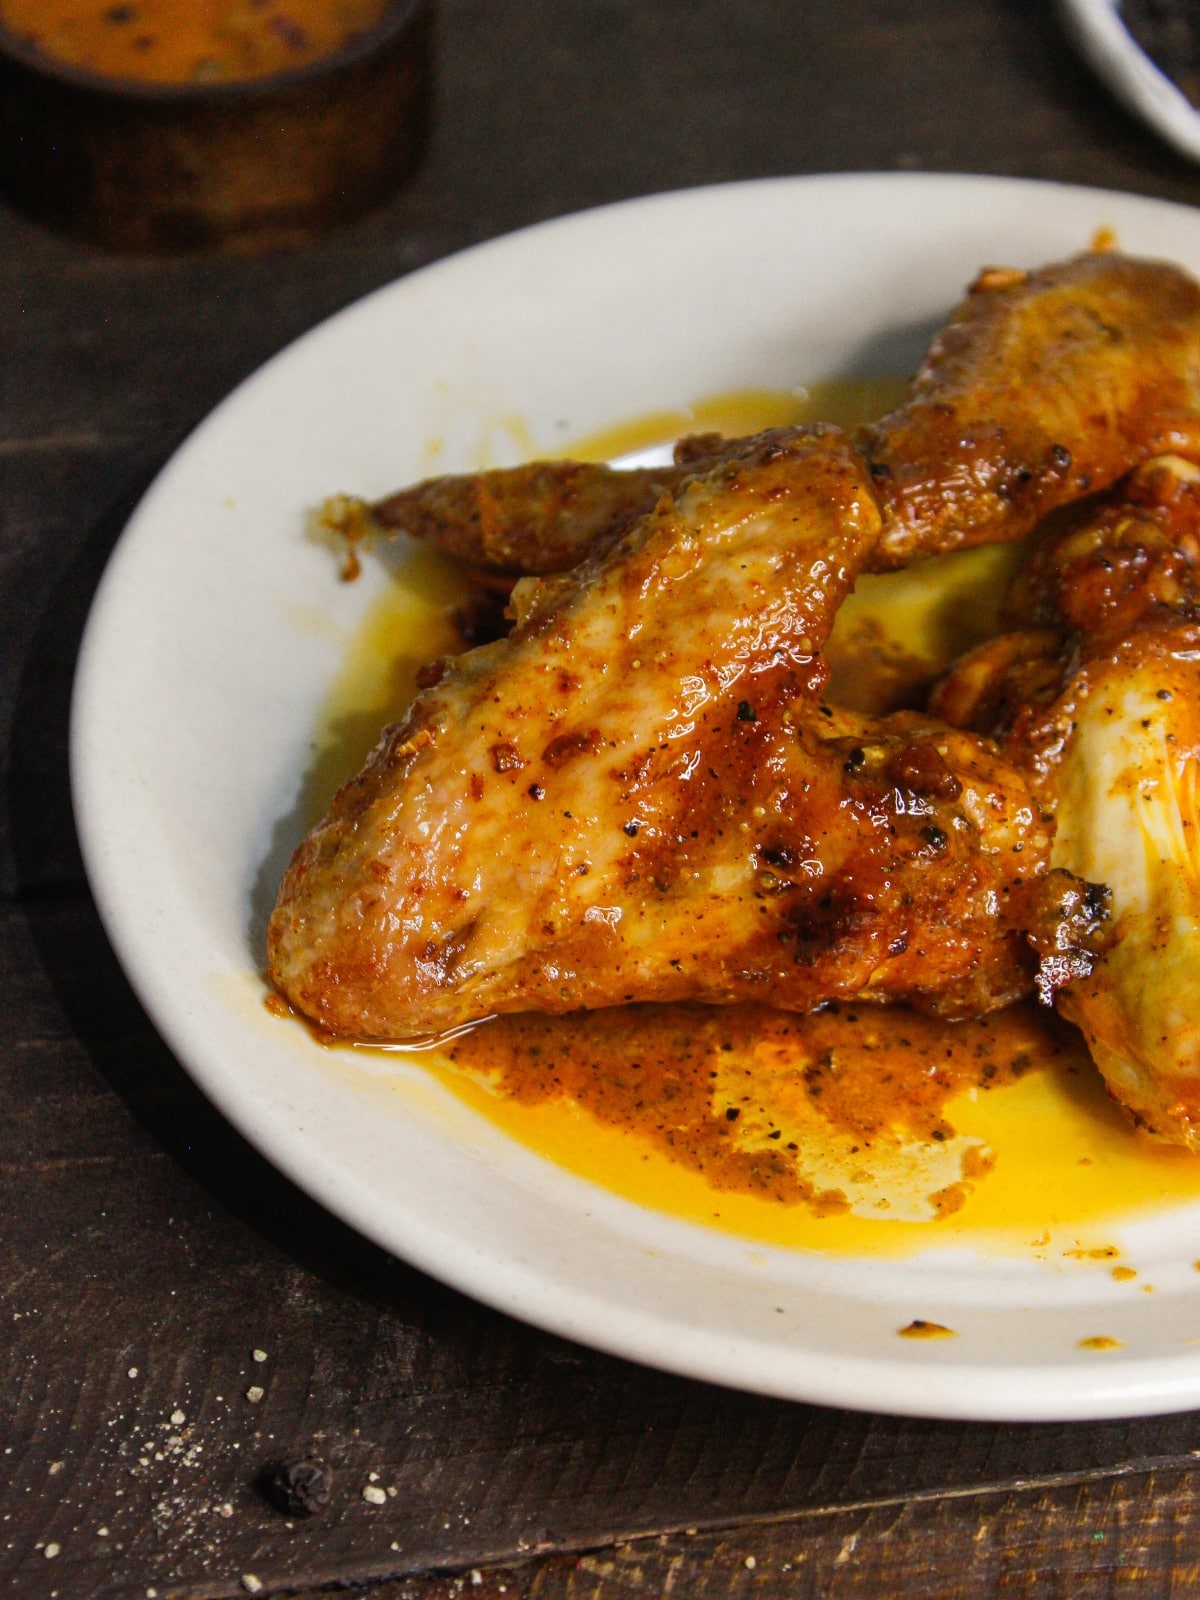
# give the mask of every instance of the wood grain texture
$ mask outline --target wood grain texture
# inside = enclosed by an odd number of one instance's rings
[[[1118,109],[1064,46],[1049,10],[1034,0],[851,0],[838,8],[809,0],[699,0],[685,10],[660,0],[441,1],[435,134],[418,175],[386,208],[291,254],[150,261],[73,245],[0,208],[0,1206],[0,1594],[28,1597],[224,1596],[260,1592],[312,1595],[352,1582],[375,1600],[442,1600],[443,1596],[821,1595],[1182,1595],[1196,1586],[1195,1417],[1020,1428],[921,1422],[784,1404],[654,1373],[527,1329],[445,1290],[354,1236],[274,1172],[210,1108],[154,1033],[119,971],[84,886],[66,786],[67,711],[78,638],[104,562],[139,494],[182,437],[227,390],[304,328],[374,287],[470,243],[549,216],[654,190],[787,172],[910,168],[1002,172],[1130,188],[1195,203],[1200,177]],[[315,1450],[335,1469],[333,1500],[322,1516],[290,1525],[254,1488],[264,1462]]]
[[[379,1584],[366,1590],[370,1600],[635,1600],[673,1596],[702,1600],[873,1600],[881,1596],[919,1596],[921,1600],[953,1600],[965,1594],[991,1600],[1108,1600],[1114,1597],[1185,1596],[1200,1582],[1196,1540],[1200,1517],[1195,1474],[1152,1471],[1129,1476],[931,1499],[913,1498],[711,1532],[694,1530],[572,1555],[552,1555],[513,1566]]]

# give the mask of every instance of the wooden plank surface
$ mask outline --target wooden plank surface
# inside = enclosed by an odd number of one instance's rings
[[[875,168],[1004,172],[1123,187],[1195,203],[1200,177],[1117,109],[1065,47],[1049,10],[1033,0],[847,0],[847,4],[552,0],[441,0],[436,129],[419,176],[382,211],[300,250],[272,256],[154,260],[115,256],[58,239],[0,207],[0,1174],[5,1224],[0,1236],[0,1592],[20,1596],[314,1594],[346,1582],[385,1597],[707,1595],[1183,1595],[1196,1583],[1196,1417],[1017,1428],[923,1422],[784,1404],[665,1376],[570,1345],[471,1304],[359,1240],[276,1174],[207,1106],[149,1025],[116,965],[83,882],[65,771],[69,689],[81,628],[105,559],[140,492],[180,439],[228,389],[304,328],[373,287],[462,246],[547,216],[654,190],[775,173]],[[333,1468],[332,1503],[318,1518],[290,1523],[254,1487],[267,1462],[315,1452]]]
[[[861,1596],[920,1596],[922,1600],[953,1600],[964,1595],[1105,1600],[1114,1594],[1187,1595],[1200,1583],[1196,1475],[1152,1470],[1095,1481],[1063,1482],[1032,1489],[932,1497],[906,1497],[709,1533],[691,1530],[574,1554],[541,1557],[513,1566],[476,1569],[447,1577],[402,1580],[373,1588],[371,1600],[643,1600],[675,1595],[697,1600],[848,1600]]]

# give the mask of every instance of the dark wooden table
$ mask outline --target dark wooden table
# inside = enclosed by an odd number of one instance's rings
[[[261,258],[133,259],[68,242],[0,208],[0,716],[5,764],[0,826],[0,1177],[5,1221],[0,1274],[0,1574],[10,1595],[136,1597],[306,1594],[357,1584],[372,1597],[670,1595],[1168,1596],[1200,1592],[1200,1419],[1188,1415],[1090,1425],[988,1426],[905,1420],[780,1403],[658,1374],[540,1334],[458,1297],[354,1236],[268,1168],[201,1098],[141,1013],[108,947],[81,872],[65,776],[68,695],[81,627],[104,562],[142,488],[185,433],[237,381],[302,330],[365,291],[461,247],[545,217],[635,194],[757,175],[863,169],[924,169],[1007,173],[1106,185],[1196,202],[1200,176],[1118,110],[1067,49],[1044,0],[692,0],[441,0],[436,125],[421,172],[386,209],[306,247]],[[332,1504],[312,1521],[287,1521],[254,1487],[265,1461],[316,1451],[335,1469]]]

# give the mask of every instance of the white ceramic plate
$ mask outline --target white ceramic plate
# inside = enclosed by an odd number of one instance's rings
[[[866,175],[765,181],[640,200],[534,228],[422,270],[351,307],[285,350],[214,412],[165,468],[124,533],[97,596],[78,669],[72,748],[75,803],[88,870],[111,938],[148,1012],[200,1085],[239,1129],[305,1190],[377,1243],[480,1300],[571,1338],[664,1368],[743,1388],[825,1403],[947,1417],[1016,1419],[1077,1418],[1165,1411],[1200,1404],[1200,1218],[1193,1209],[1129,1232],[1155,1295],[1123,1294],[1106,1273],[1057,1272],[1034,1263],[932,1253],[913,1260],[860,1262],[768,1248],[663,1216],[597,1189],[517,1146],[408,1066],[390,1097],[351,1081],[299,1026],[267,1015],[258,974],[264,897],[297,837],[296,804],[320,707],[383,577],[371,564],[357,585],[333,581],[329,553],[304,537],[307,512],[333,489],[379,494],[428,472],[435,441],[440,471],[561,449],[561,441],[703,396],[845,374],[904,372],[981,263],[1032,264],[1073,253],[1110,226],[1127,249],[1200,266],[1200,212],[1127,196],[1006,180]],[[895,1337],[913,1316],[949,1324],[959,1337],[925,1344]],[[1077,1343],[1097,1322],[1124,1346],[1100,1358]]]
[[[1081,53],[1125,107],[1148,123],[1159,135],[1192,160],[1200,160],[1200,115],[1180,89],[1139,46],[1122,22],[1120,0],[1059,0],[1059,10],[1066,28]]]

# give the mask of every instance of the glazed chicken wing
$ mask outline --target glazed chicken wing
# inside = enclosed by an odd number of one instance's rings
[[[985,270],[932,343],[902,405],[878,422],[859,429],[854,440],[868,462],[884,519],[883,534],[868,563],[876,571],[972,544],[1021,538],[1052,508],[1110,485],[1143,460],[1168,450],[1200,458],[1200,287],[1176,266],[1105,252],[1092,252],[1031,272]],[[427,538],[477,570],[511,576],[567,570],[658,499],[747,445],[707,434],[679,442],[673,466],[634,471],[563,461],[429,480],[372,505],[344,499],[331,503],[328,521],[344,531],[375,528]]]
[[[291,1003],[330,1032],[373,1040],[415,1037],[498,1012],[599,1007],[644,999],[722,1002],[756,998],[803,1010],[839,995],[901,1000],[948,1015],[977,1014],[1028,991],[1037,977],[1046,992],[1087,970],[1103,899],[1068,874],[1048,872],[1050,839],[1026,779],[987,742],[910,715],[874,721],[822,705],[822,647],[839,604],[876,546],[882,523],[860,458],[835,429],[788,429],[765,434],[658,504],[607,550],[566,575],[517,586],[513,634],[449,661],[294,856],[269,927],[270,977]]]
[[[902,406],[857,435],[883,503],[886,524],[878,564],[901,565],[914,556],[1022,537],[1055,507],[1110,486],[1141,461],[1169,450],[1194,456],[1200,446],[1200,287],[1177,266],[1093,251],[1032,272],[985,270],[934,340]]]
[[[1013,630],[980,647],[955,668],[935,696],[935,709],[954,723],[996,734],[1006,753],[1029,770],[1042,804],[1055,815],[1054,864],[1109,885],[1112,905],[1111,944],[1088,974],[1059,992],[1059,1009],[1079,1026],[1115,1098],[1139,1125],[1158,1138],[1200,1150],[1200,471],[1186,462],[1164,460],[1148,464],[1104,504],[1085,508],[1049,529],[1010,592],[1006,614]]]

